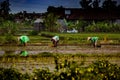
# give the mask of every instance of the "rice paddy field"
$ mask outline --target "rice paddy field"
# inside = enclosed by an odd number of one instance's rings
[[[31,72],[35,70],[33,69],[46,68],[46,67],[48,68],[52,71],[54,71],[55,67],[55,63],[54,58],[55,56],[59,56],[59,62],[61,62],[66,59],[69,61],[75,61],[79,63],[84,62],[84,66],[88,65],[97,60],[107,60],[111,63],[116,64],[120,66],[120,34],[116,33],[117,34],[107,33],[94,33],[88,34],[90,33],[82,34],[84,33],[74,34],[67,34],[49,33],[43,33],[38,36],[29,36],[30,40],[30,42],[28,42],[27,46],[23,46],[20,44],[12,45],[6,44],[8,45],[0,45],[0,67],[8,68],[12,67],[17,68],[20,72],[24,73],[27,72]],[[94,48],[94,47],[89,44],[91,43],[86,40],[88,36],[98,36],[99,38],[99,44],[101,44],[101,47]],[[59,35],[60,37],[60,41],[58,45],[58,47],[52,47],[52,45],[50,39],[53,35]],[[22,51],[26,51],[28,52],[28,56],[24,57],[25,56],[20,56],[20,52]],[[15,37],[17,37],[16,35]]]

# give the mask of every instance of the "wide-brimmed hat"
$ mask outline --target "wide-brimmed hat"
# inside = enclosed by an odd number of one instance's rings
[[[90,40],[91,38],[92,37],[88,37],[87,40]]]

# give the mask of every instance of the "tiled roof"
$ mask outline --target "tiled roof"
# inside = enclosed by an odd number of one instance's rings
[[[66,18],[69,19],[73,19],[71,20],[78,19],[89,19],[87,20],[92,19],[98,20],[109,19],[120,19],[120,14],[119,16],[120,12],[120,11],[115,11],[117,10],[112,11],[114,10],[109,11],[101,10],[102,9],[98,10],[89,10],[75,9],[69,9],[71,10],[71,14]]]

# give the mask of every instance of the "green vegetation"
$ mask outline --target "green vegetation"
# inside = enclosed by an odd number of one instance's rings
[[[0,68],[0,76],[2,80],[9,80],[7,79],[14,80],[67,80],[65,79],[70,80],[94,80],[92,79],[97,80],[119,80],[120,78],[120,67],[118,65],[110,63],[109,61],[105,60],[98,60],[91,63],[93,64],[88,65],[83,67],[84,63],[80,62],[82,63],[78,63],[75,61],[70,61],[66,60],[66,59],[60,62],[59,61],[59,57],[56,56],[54,62],[55,60],[56,67],[55,65],[55,70],[52,72],[47,68],[34,69],[33,73],[32,75],[27,73],[23,74],[16,70],[17,69],[12,68],[12,67],[7,69],[5,68]]]
[[[120,78],[120,67],[112,62],[110,64],[110,61],[115,59],[115,62],[120,57],[119,53],[117,54],[81,54],[61,54],[53,53],[53,54],[48,52],[44,52],[36,55],[30,55],[26,57],[21,56],[18,54],[6,54],[2,56],[0,56],[0,60],[1,64],[5,67],[2,63],[10,64],[12,63],[11,67],[4,68],[0,68],[0,78],[3,80],[9,80],[7,79],[16,80],[52,80],[66,80],[64,79],[71,80],[92,80],[92,79],[96,80],[100,79],[101,80],[119,80]],[[28,70],[26,74],[24,71],[26,71],[23,69],[19,70],[15,69],[18,67],[16,66],[18,63],[22,63],[23,66],[29,64],[29,66],[26,67],[24,67],[29,69],[29,67],[31,63],[39,65],[38,63],[51,64],[55,64],[54,70],[52,72],[47,66],[46,68],[42,68],[39,66],[40,68],[31,67],[34,68],[32,72],[28,73]],[[24,73],[21,72],[23,71]]]
[[[53,32],[58,32],[59,27],[56,22],[57,22],[58,16],[56,16],[52,13],[51,13],[47,14],[48,15],[44,18],[44,22],[46,27],[46,31]]]
[[[12,21],[8,20],[5,20],[1,22],[0,27],[1,32],[0,33],[1,35],[10,34],[15,35],[19,29],[19,28],[18,24]]]
[[[3,50],[5,50],[5,54],[1,56],[0,57],[0,63],[3,67],[0,68],[0,79],[3,80],[120,80],[120,68],[117,64],[113,64],[112,60],[116,62],[118,59],[118,62],[120,57],[119,53],[113,54],[80,54],[82,53],[74,54],[61,54],[45,52],[35,55],[29,55],[25,57],[19,55],[14,53],[13,44],[17,45],[18,41],[17,42],[17,37],[20,35],[26,35],[30,38],[30,42],[27,44],[36,44],[43,45],[51,43],[50,38],[56,35],[60,36],[60,43],[58,44],[74,45],[89,44],[89,42],[87,42],[87,37],[91,36],[95,36],[99,37],[99,43],[104,41],[104,44],[120,44],[120,24],[117,24],[113,22],[107,21],[86,21],[79,19],[81,20],[73,21],[68,21],[66,29],[70,30],[74,28],[80,33],[59,33],[62,26],[57,21],[59,17],[59,16],[54,15],[53,13],[49,13],[45,14],[43,24],[46,26],[44,30],[41,31],[50,31],[48,32],[37,32],[33,30],[33,22],[34,18],[32,17],[33,18],[27,20],[27,15],[19,14],[19,13],[14,15],[10,14],[9,15],[10,7],[9,0],[6,0],[0,3],[0,41],[1,39],[0,44],[5,45],[7,44],[7,48],[5,47],[0,47]],[[51,71],[47,68],[44,69],[42,68],[39,69],[35,68],[31,75],[30,73],[26,73],[24,74],[20,71],[15,68],[19,67],[15,65],[18,63],[29,64],[31,67],[30,63],[34,63],[36,62],[38,66],[39,64],[37,63],[42,63],[47,64],[45,63],[54,64],[55,66],[55,70]],[[91,6],[86,5],[85,6],[83,1],[79,3],[82,5],[83,9],[90,7]],[[104,1],[104,5],[103,8],[107,9],[108,8],[112,8],[112,6],[107,5]],[[2,63],[6,65],[7,64],[12,64],[10,68],[6,68]],[[16,15],[18,17],[22,16],[21,17],[21,19],[17,22],[18,21],[15,22]],[[100,6],[97,6],[94,1],[94,3],[93,8],[97,8]],[[28,67],[24,67],[28,69],[29,69],[29,65]],[[33,51],[33,48],[29,49]],[[114,5],[114,4],[112,5],[117,7],[118,6]],[[109,2],[112,4],[112,1]],[[52,32],[56,32],[57,33],[52,33]],[[21,70],[24,71],[24,69]]]
[[[120,25],[115,23],[105,22],[95,22],[97,23],[93,22],[85,28],[86,32],[120,32]]]
[[[39,43],[42,45],[51,43],[50,38],[56,35],[58,35],[60,38],[60,42],[59,44],[63,45],[61,44],[75,45],[84,44],[88,44],[89,42],[87,41],[87,37],[94,36],[100,37],[99,38],[99,42],[104,42],[104,44],[120,44],[120,36],[119,38],[120,34],[118,33],[74,33],[76,34],[70,33],[54,33],[46,32],[43,32],[39,33],[39,35],[33,35],[35,36],[31,35],[28,35],[29,39],[30,37],[30,42],[28,42],[32,44]],[[1,42],[0,41],[1,45],[3,43],[9,42],[12,43],[16,43],[17,37],[19,36],[14,36],[9,34],[7,35],[6,36],[7,37],[3,36],[0,36]],[[8,35],[10,35],[9,37]]]
[[[87,41],[87,37],[94,36],[95,36],[99,37],[99,41],[106,41],[107,42],[108,41],[109,43],[109,40],[112,40],[110,44],[119,44],[120,42],[119,43],[120,37],[119,38],[120,34],[118,33],[54,33],[44,32],[40,34],[42,35],[41,36],[45,37],[50,38],[55,35],[57,35],[61,38],[60,39],[61,44],[66,44],[64,43],[69,44],[87,44],[88,42]]]

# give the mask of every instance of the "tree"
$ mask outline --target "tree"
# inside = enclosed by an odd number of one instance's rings
[[[79,2],[81,6],[83,9],[87,9],[91,8],[90,2],[91,4],[92,0],[80,0],[80,2]]]
[[[94,6],[92,7],[96,9],[99,8],[99,6],[100,0],[94,0],[92,4]]]
[[[0,13],[2,16],[2,17],[6,18],[8,15],[10,10],[9,5],[10,7],[9,0],[4,0],[6,1],[1,2],[0,7]]]
[[[76,21],[75,25],[78,31],[80,32],[84,32],[85,31],[85,27],[89,24],[85,21],[80,19]]]
[[[105,0],[102,5],[103,9],[107,9],[108,10],[117,8],[117,1],[109,0]]]
[[[55,12],[55,7],[54,6],[50,6],[47,8],[47,12],[52,13],[50,12]]]
[[[46,28],[47,31],[54,32],[58,31],[57,28],[58,30],[57,26],[57,22],[56,24],[58,17],[59,16],[57,16],[52,13],[48,13],[44,19],[44,21]]]
[[[63,6],[58,7],[50,6],[47,8],[47,12],[50,13],[54,13],[55,15],[64,14],[64,10]]]

